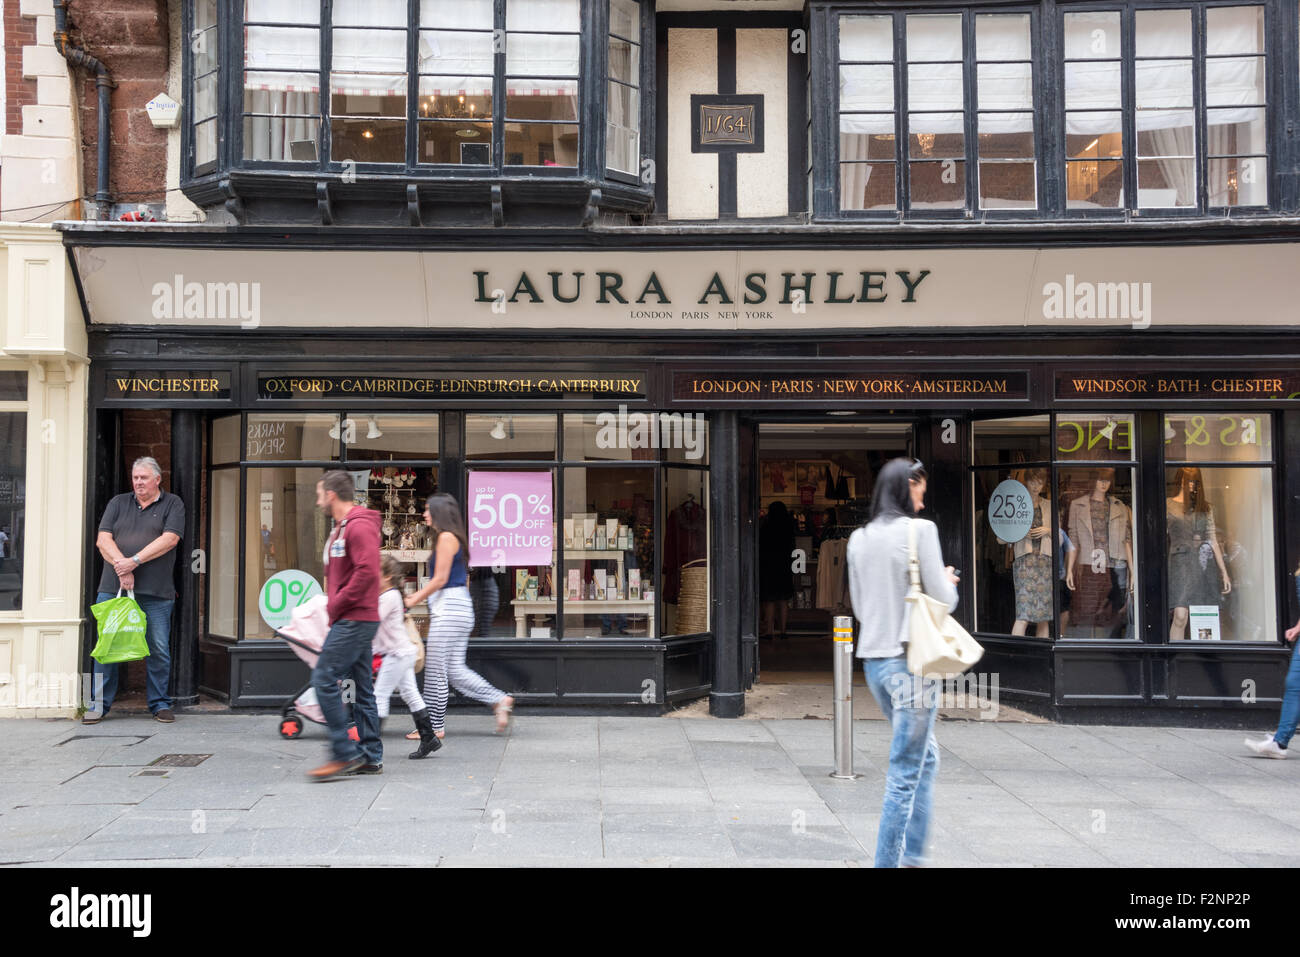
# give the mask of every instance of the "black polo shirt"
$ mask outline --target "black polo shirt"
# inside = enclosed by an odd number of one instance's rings
[[[165,532],[171,532],[184,537],[185,507],[179,496],[165,492],[145,508],[141,508],[133,491],[112,498],[99,525],[99,530],[109,532],[123,555],[129,559]],[[134,570],[135,594],[171,599],[175,599],[174,570],[177,547],[162,555],[143,563]],[[121,585],[111,564],[106,562],[99,584],[99,592],[116,593]]]

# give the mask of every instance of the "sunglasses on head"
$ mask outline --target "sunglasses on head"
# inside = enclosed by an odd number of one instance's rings
[[[910,481],[918,481],[927,478],[927,474],[924,466],[919,459],[914,459],[909,468],[908,476]]]

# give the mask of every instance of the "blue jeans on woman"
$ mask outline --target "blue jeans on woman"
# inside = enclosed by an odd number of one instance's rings
[[[1300,638],[1294,642],[1291,660],[1285,683],[1283,702],[1278,729],[1274,738],[1279,747],[1286,749],[1295,733],[1300,722]]]
[[[171,619],[175,600],[140,594],[134,596],[146,618],[146,640],[150,654],[145,660],[147,673],[147,705],[152,714],[172,707],[169,688],[171,670],[170,661],[170,637]],[[102,699],[96,700],[93,692],[89,710],[93,713],[108,713],[116,695],[121,664],[102,664],[96,660],[92,664],[96,687],[102,687]],[[116,593],[98,592],[96,604],[116,597]]]
[[[875,857],[875,867],[921,866],[923,861],[932,803],[933,786],[939,763],[939,750],[933,731],[939,696],[939,682],[932,679],[921,681],[908,672],[905,654],[896,657],[862,659],[867,684],[892,729],[891,749]]]

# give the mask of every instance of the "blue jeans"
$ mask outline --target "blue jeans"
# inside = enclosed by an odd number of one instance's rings
[[[173,706],[169,693],[170,674],[170,641],[171,619],[175,600],[136,594],[136,600],[146,617],[146,639],[150,652],[147,660],[147,703],[151,714]],[[102,679],[102,701],[95,701],[93,694],[90,709],[94,713],[106,713],[111,707],[117,691],[120,664],[103,664],[93,661],[93,673],[96,677],[95,686]],[[116,597],[116,593],[99,592],[95,603],[103,602]]]
[[[1274,738],[1279,747],[1286,748],[1297,730],[1297,724],[1300,720],[1300,637],[1294,643],[1291,661],[1285,682],[1283,702],[1278,729]]]
[[[379,722],[372,678],[372,641],[378,627],[378,621],[340,620],[332,624],[310,678],[328,726],[333,756],[335,760],[351,761],[359,757],[371,764],[380,764],[382,760],[382,744],[379,734]],[[348,735],[349,724],[339,683],[349,679],[352,683],[352,712],[361,742],[353,742]]]
[[[939,696],[939,683],[931,678],[921,683],[908,672],[905,654],[896,657],[862,659],[867,684],[893,731],[882,812],[878,831],[875,867],[920,866],[923,862],[932,803],[933,786],[939,763],[939,750],[933,731]]]

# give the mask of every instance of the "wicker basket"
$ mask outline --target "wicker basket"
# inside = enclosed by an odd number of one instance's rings
[[[678,597],[676,630],[677,634],[693,634],[708,631],[708,568],[705,562],[683,566],[680,573],[680,588]]]

